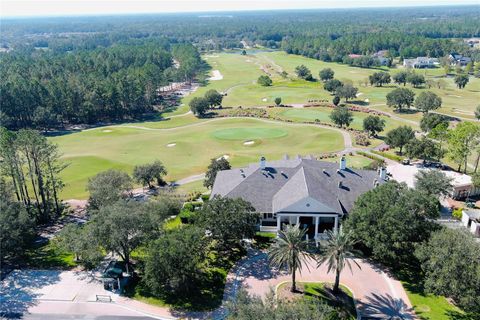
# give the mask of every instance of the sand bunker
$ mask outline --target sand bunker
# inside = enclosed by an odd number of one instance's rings
[[[219,70],[213,70],[212,73],[212,77],[208,78],[208,80],[213,81],[221,80],[223,79],[223,75],[221,74]]]
[[[224,159],[226,160],[229,159],[229,155],[224,155],[222,156],[218,158],[217,157],[217,161],[223,158]]]
[[[263,102],[267,102],[269,100],[267,98],[263,98],[262,100]]]
[[[255,144],[255,141],[253,140],[250,140],[246,141],[242,144],[247,145],[251,145]]]
[[[112,132],[112,130],[103,130],[101,131],[107,133]]]
[[[364,102],[368,103],[369,101],[368,97],[367,99],[364,100]]]
[[[165,146],[169,147],[173,147],[176,146],[176,143],[170,143]]]
[[[360,92],[356,94],[356,97],[358,97],[364,94],[361,92]]]
[[[207,55],[204,57],[211,58],[217,58],[220,56],[216,55]]]
[[[447,96],[456,97],[457,98],[461,98],[461,96],[457,95],[448,94]]]

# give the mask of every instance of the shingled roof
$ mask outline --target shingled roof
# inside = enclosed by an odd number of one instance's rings
[[[289,207],[306,198],[311,199],[323,208],[324,212],[346,213],[351,210],[356,199],[362,194],[374,188],[375,181],[382,182],[376,171],[351,169],[339,170],[339,164],[307,159],[298,158],[293,160],[266,161],[265,169],[260,168],[260,164],[252,164],[246,168],[226,170],[218,172],[212,191],[212,197],[216,195],[233,198],[241,198],[251,203],[258,212],[285,212]]]

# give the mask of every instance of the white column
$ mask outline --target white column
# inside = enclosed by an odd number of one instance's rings
[[[281,218],[277,213],[277,234],[280,230],[281,232]]]
[[[299,225],[300,220],[300,216],[296,216],[296,225]]]
[[[335,217],[334,229],[334,233],[337,234],[338,230],[338,216]]]
[[[319,217],[317,215],[315,218],[315,238],[317,238],[318,232]]]

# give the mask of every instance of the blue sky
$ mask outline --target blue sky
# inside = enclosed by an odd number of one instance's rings
[[[1,17],[24,16],[46,16],[79,15],[118,14],[174,12],[223,11],[251,10],[284,9],[329,8],[374,7],[393,7],[402,6],[443,5],[476,4],[480,6],[480,0],[386,0],[270,0],[196,0],[99,0],[0,0],[0,13]]]

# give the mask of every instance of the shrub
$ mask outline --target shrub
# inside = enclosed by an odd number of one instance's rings
[[[373,150],[371,152],[379,155],[394,161],[401,162],[402,162],[404,158],[401,156],[384,152]]]
[[[357,133],[355,136],[355,143],[362,146],[366,146],[370,145],[370,141],[367,134],[363,133]]]
[[[452,213],[453,218],[458,219],[456,220],[461,220],[462,216],[463,209],[461,208],[455,208]]]

